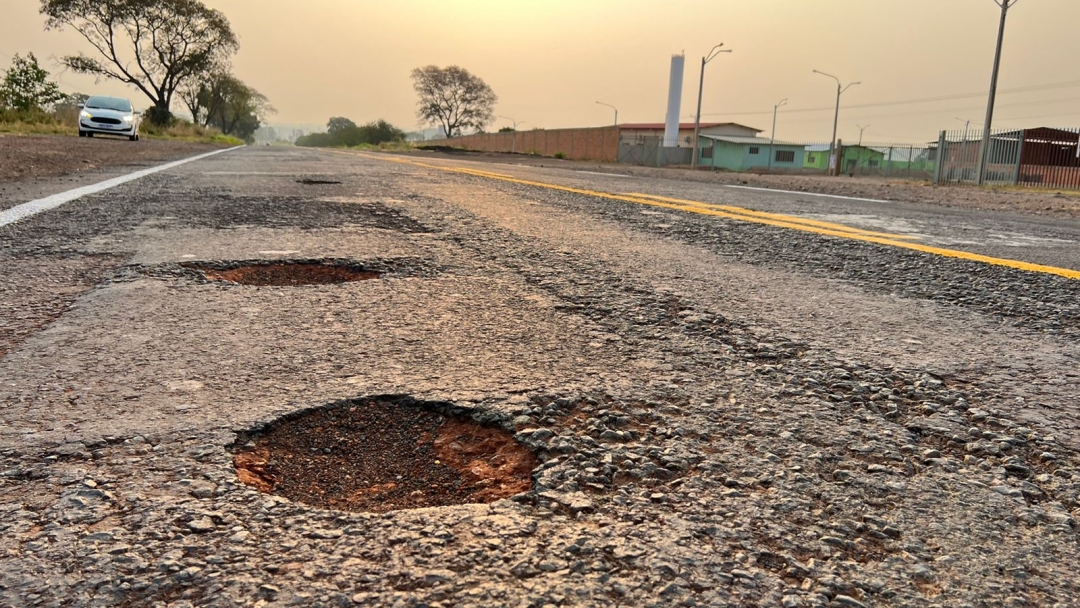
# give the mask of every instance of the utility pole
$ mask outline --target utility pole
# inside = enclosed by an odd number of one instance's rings
[[[618,112],[617,108],[613,105],[598,101],[594,103],[601,105],[609,107],[613,109],[615,115],[614,126],[618,127]]]
[[[772,165],[775,154],[774,149],[778,108],[786,105],[788,100],[786,98],[774,105],[774,112],[772,128],[770,140],[769,154],[768,167],[767,171],[771,172]]]
[[[705,65],[721,53],[732,53],[730,49],[724,50],[720,50],[724,43],[721,43],[713,47],[708,55],[702,58],[699,82],[699,91],[695,121],[694,137],[693,138],[692,169],[696,168],[698,164],[699,148],[699,139],[704,76]]]
[[[830,171],[835,168],[839,170],[840,160],[837,156],[837,139],[838,117],[840,101],[841,95],[849,88],[861,84],[861,82],[853,82],[844,87],[838,77],[814,69],[813,72],[834,79],[837,85],[836,107],[834,117],[834,122],[832,139],[830,145]]]
[[[993,0],[1001,9],[1000,20],[994,62],[992,71],[988,102],[985,119],[977,174],[977,185],[984,185],[991,142],[991,132],[997,87],[1006,21],[1008,10],[1020,0]]]

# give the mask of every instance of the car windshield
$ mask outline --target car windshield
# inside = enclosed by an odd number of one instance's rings
[[[85,102],[85,107],[89,109],[104,109],[125,112],[132,112],[132,107],[130,102],[125,99],[106,97],[91,97]]]

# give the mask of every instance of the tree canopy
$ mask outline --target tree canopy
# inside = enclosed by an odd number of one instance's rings
[[[447,137],[454,137],[467,127],[481,130],[494,120],[494,108],[498,98],[491,87],[481,79],[459,66],[441,67],[430,65],[412,70],[413,86],[419,98],[417,115],[424,122],[442,127]]]
[[[381,119],[359,126],[349,119],[342,117],[334,117],[328,123],[328,131],[324,133],[314,133],[300,137],[296,140],[296,145],[310,147],[341,147],[356,146],[365,144],[372,145],[396,141],[403,141],[406,136],[404,131]]]
[[[266,97],[231,74],[220,72],[212,74],[203,82],[190,84],[179,91],[179,95],[191,113],[193,121],[204,126],[218,128],[223,134],[232,135],[250,142],[266,117],[276,111],[270,106]]]
[[[46,29],[74,29],[89,42],[100,56],[92,57],[82,53],[62,58],[62,62],[76,72],[112,79],[135,86],[149,98],[153,105],[147,114],[152,123],[165,124],[171,120],[171,104],[176,91],[191,79],[206,75],[226,64],[240,44],[222,12],[208,8],[198,0],[41,0],[40,12],[47,17]]]
[[[41,111],[52,104],[64,100],[66,96],[62,93],[56,83],[49,81],[48,71],[40,67],[34,53],[28,53],[25,57],[16,54],[0,85],[0,106],[22,111]]]

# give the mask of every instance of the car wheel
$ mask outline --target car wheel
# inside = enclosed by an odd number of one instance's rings
[[[94,137],[94,133],[90,132],[87,132],[85,137],[92,138]]]
[[[88,135],[87,134],[85,131],[81,130],[80,129],[78,133],[79,137],[84,138]]]
[[[129,140],[133,142],[138,141],[139,139],[138,135],[131,135],[130,137],[129,135]]]

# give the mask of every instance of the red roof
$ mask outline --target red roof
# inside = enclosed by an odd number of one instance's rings
[[[617,125],[619,128],[633,130],[664,130],[667,126],[663,123],[626,123]],[[734,126],[741,127],[752,130],[756,132],[761,132],[762,130],[757,129],[736,123],[726,122],[701,122],[700,129],[722,126]],[[695,127],[695,123],[680,123],[679,130],[689,130]]]

